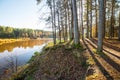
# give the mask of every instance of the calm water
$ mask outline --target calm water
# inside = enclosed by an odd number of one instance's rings
[[[1,45],[0,46],[0,72],[5,69],[9,68],[10,66],[10,62],[14,61],[14,63],[17,59],[17,65],[23,65],[27,63],[34,53],[34,52],[38,51],[36,52],[40,52],[45,45],[45,42],[38,39],[36,40],[22,41],[21,42],[9,43]]]

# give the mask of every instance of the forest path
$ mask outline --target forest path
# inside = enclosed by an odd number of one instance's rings
[[[105,46],[111,49],[111,48],[114,49],[114,50],[119,52],[120,54],[120,41],[119,41],[116,39],[104,39],[103,42],[104,46]],[[98,38],[92,38],[91,41],[95,43],[98,41]]]
[[[116,51],[117,52],[112,51],[109,47],[109,49],[107,52],[106,49],[108,49],[108,47],[104,46],[104,50],[102,51],[105,52],[101,54],[97,54],[95,50],[96,50],[97,46],[97,45],[90,40],[88,39],[86,39],[82,42],[84,42],[84,44],[89,52],[91,56],[95,63],[96,64],[92,64],[94,65],[94,74],[92,74],[92,79],[98,80],[102,80],[100,79],[105,80],[120,80],[120,60],[119,56],[120,57],[118,53],[120,52]],[[87,80],[90,80],[91,79],[90,75]],[[98,70],[99,73],[95,72],[96,71]],[[102,77],[97,77],[100,76]],[[97,67],[99,68],[96,68]],[[102,75],[104,76],[101,76]]]

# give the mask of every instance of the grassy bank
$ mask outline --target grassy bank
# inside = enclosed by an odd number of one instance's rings
[[[60,44],[58,43],[57,45],[53,46],[53,43],[49,43],[48,45],[44,47],[43,51],[39,54],[40,53],[37,53],[33,56],[29,62],[29,64],[28,64],[22,68],[22,69],[18,71],[18,73],[13,75],[11,79],[12,80],[84,80],[85,78],[86,73],[88,65],[86,62],[86,59],[83,54],[84,52],[84,50],[82,46],[78,45],[74,45],[73,42],[68,42],[64,43],[60,43]]]
[[[22,41],[29,40],[29,38],[20,38],[18,39],[0,39],[0,45],[7,43],[11,43],[19,41]]]

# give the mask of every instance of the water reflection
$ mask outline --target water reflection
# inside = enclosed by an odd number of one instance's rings
[[[31,48],[35,45],[39,45],[45,42],[39,39],[37,39],[35,40],[21,41],[12,43],[8,43],[6,44],[0,45],[0,52],[2,52],[6,50],[8,50],[10,52],[14,49],[12,48],[18,47],[18,48],[22,47],[26,49],[27,47],[31,47]]]
[[[22,65],[26,64],[31,57],[34,53],[34,52],[38,51],[39,53],[45,45],[46,44],[42,44],[45,43],[45,42],[38,39],[39,40],[34,40],[24,41],[12,43],[8,43],[6,44],[0,45],[0,71],[1,73],[4,69],[9,68],[9,66],[11,59],[16,60],[17,59],[18,63],[17,61],[18,64],[16,65]]]

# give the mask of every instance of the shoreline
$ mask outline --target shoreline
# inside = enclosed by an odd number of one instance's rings
[[[68,43],[70,42],[62,43],[58,43],[58,44],[54,46],[52,42],[50,42],[44,47],[43,48],[43,49],[41,53],[40,54],[36,54],[32,57],[31,58],[30,62],[28,64],[21,67],[20,71],[19,71],[11,76],[10,79],[11,80],[17,79],[15,80],[31,79],[31,80],[35,79],[37,80],[39,78],[48,80],[46,79],[49,79],[47,78],[52,76],[52,79],[57,78],[55,79],[60,79],[64,78],[61,76],[65,76],[63,77],[67,79],[70,78],[76,79],[74,78],[76,77],[70,74],[72,74],[71,69],[71,67],[75,69],[72,69],[72,70],[76,75],[80,75],[82,77],[78,77],[84,79],[86,77],[84,73],[86,73],[88,66],[87,61],[86,63],[86,59],[82,53],[83,53],[84,49],[81,48],[83,47],[78,47],[74,46],[72,42]],[[66,75],[60,75],[64,73],[65,72]],[[57,66],[58,66],[60,67],[56,69]],[[78,73],[78,71],[81,72],[83,73]],[[72,65],[77,64],[74,66]],[[64,54],[62,53],[65,52]],[[66,71],[67,68],[67,73]],[[62,70],[63,70],[65,71],[61,71]],[[72,48],[73,46],[73,50]],[[82,72],[81,70],[82,68]],[[47,69],[47,73],[46,71]],[[55,57],[56,56],[58,57]],[[59,63],[60,62],[62,63]]]
[[[25,38],[15,38],[17,39],[12,38],[8,39],[9,38],[3,39],[0,38],[0,45],[7,44],[8,43],[12,43],[22,41],[34,40],[38,40],[51,41],[51,39],[47,38],[41,38],[43,39],[39,38],[35,39]]]
[[[31,40],[28,38],[19,38],[15,39],[13,38],[7,39],[9,38],[3,39],[0,38],[0,45],[8,43],[11,43],[21,41]]]
[[[39,51],[35,51],[31,57],[25,64],[17,66],[17,72],[18,73],[24,70],[25,68],[26,70],[26,66],[27,67],[31,64],[29,62],[32,58],[33,57],[38,53],[40,53],[43,51],[44,46],[45,47],[47,43],[43,43],[42,45],[41,43],[41,47],[42,47],[40,51],[40,52]],[[10,76],[16,74],[16,71],[14,70],[14,72],[13,74],[11,68],[5,68],[7,69],[3,69],[0,74],[0,80],[3,78],[3,80],[5,79],[5,77],[1,77],[4,75],[9,78],[10,77],[12,77]],[[16,67],[14,65],[14,69],[15,69]],[[16,64],[15,63],[15,65],[16,65]]]

